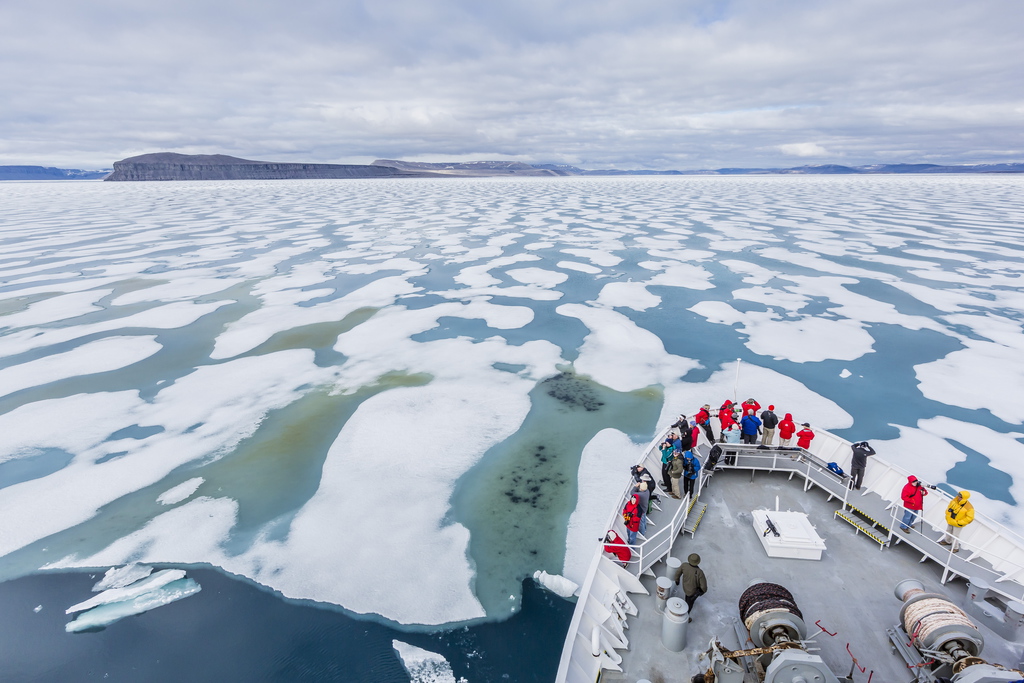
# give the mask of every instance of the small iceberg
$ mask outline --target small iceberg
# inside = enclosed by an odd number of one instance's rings
[[[186,499],[194,493],[206,480],[202,477],[197,477],[188,480],[164,492],[157,498],[157,502],[162,505],[173,505]]]
[[[566,599],[570,598],[577,594],[579,586],[570,580],[560,575],[549,574],[543,570],[534,571],[533,577],[535,581],[550,591]]]
[[[425,650],[397,640],[393,640],[393,646],[402,661],[403,665],[410,677],[412,683],[467,683],[465,678],[456,679],[450,663],[442,656],[436,653]]]
[[[153,570],[152,567],[134,562],[123,567],[113,567],[108,570],[102,579],[93,586],[92,591],[97,592],[115,588],[122,588],[145,578],[151,574]]]
[[[101,629],[127,616],[139,614],[193,595],[202,589],[195,580],[185,577],[185,570],[160,570],[150,575],[146,573],[143,578],[127,585],[108,589],[85,601],[72,606],[65,610],[67,614],[80,613],[77,618],[66,624],[65,630],[70,633]],[[112,568],[97,586],[103,584],[111,574]],[[133,572],[126,572],[115,576],[130,577]],[[140,573],[136,567],[134,574]]]

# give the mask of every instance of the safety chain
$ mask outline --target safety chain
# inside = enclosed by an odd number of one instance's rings
[[[721,643],[716,641],[714,648],[710,648],[705,654],[711,659],[710,656],[713,650],[717,650],[724,658],[737,660],[742,657],[749,656],[757,656],[774,652],[786,649],[802,649],[801,644],[793,641],[786,641],[769,646],[744,650],[740,650],[732,651],[722,647]],[[714,683],[716,679],[712,668],[710,668],[704,673],[706,683]]]

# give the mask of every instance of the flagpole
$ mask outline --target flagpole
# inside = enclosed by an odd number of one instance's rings
[[[740,367],[741,359],[737,357],[736,364],[736,373],[734,387],[734,402],[738,403],[738,386]]]

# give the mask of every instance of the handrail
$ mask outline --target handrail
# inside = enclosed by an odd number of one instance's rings
[[[670,523],[647,537],[645,541],[637,544],[623,544],[603,543],[612,546],[625,545],[637,554],[637,559],[631,558],[626,564],[628,570],[638,576],[655,564],[663,557],[671,552],[674,540],[684,526],[691,507],[692,500],[698,498],[707,475],[703,466],[697,480],[695,495],[691,498],[688,494],[680,502],[680,506],[673,515]],[[672,428],[662,429],[645,449],[636,464],[642,464],[655,476],[655,472],[660,472],[660,445]],[[606,528],[614,531],[622,537],[626,534],[620,512],[631,494],[633,484],[631,479],[622,493]],[[700,434],[698,446],[693,449],[700,456],[699,446],[708,444],[705,435]],[[659,468],[655,471],[652,461],[656,462]]]
[[[845,483],[835,477],[817,456],[805,450],[781,451],[768,451],[748,445],[730,444],[726,450],[734,452],[746,462],[742,465],[738,458],[735,465],[719,464],[720,469],[758,470],[796,473],[843,501],[844,507],[855,507],[850,498],[851,491]],[[972,552],[955,558],[951,548],[946,552],[937,555],[926,548],[918,548],[941,566],[947,572],[963,575],[963,571],[953,566],[954,559],[974,567],[984,574],[993,573],[1003,575],[993,583],[1009,581],[1020,586],[1020,593],[1013,594],[1003,590],[996,584],[991,587],[1009,599],[1021,600],[1024,595],[1024,582],[1013,577],[1024,571],[1024,544],[1015,543],[1013,539],[997,534],[986,539],[1004,538],[1011,549],[1002,553],[973,542],[967,532],[969,525],[958,540],[958,545]],[[871,482],[866,476],[863,489],[879,496],[891,511],[893,522],[889,531],[889,539],[910,540],[897,535],[893,530],[898,522],[897,512],[904,509],[901,500],[895,501],[887,495],[888,491],[876,489],[872,484],[885,480],[876,473]],[[938,526],[919,512],[918,519],[929,524],[935,532],[944,532],[946,525],[944,520]],[[981,521],[980,529],[985,529],[985,516],[976,514],[975,523]],[[805,463],[806,467],[780,465],[780,460],[784,463]],[[796,460],[778,457],[785,453],[796,454]],[[758,466],[750,460],[764,460],[764,466]],[[944,510],[945,506],[933,506],[932,512]],[[977,563],[979,559],[986,561],[992,567],[987,567]],[[886,467],[888,463],[880,461],[874,464]]]

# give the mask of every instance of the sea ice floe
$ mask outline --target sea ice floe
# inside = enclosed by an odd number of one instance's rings
[[[774,312],[739,311],[723,301],[702,301],[689,309],[713,323],[728,325],[740,325],[739,331],[748,335],[747,348],[759,355],[796,362],[815,362],[832,359],[839,360],[854,360],[872,351],[874,340],[859,322],[847,319],[835,319],[805,316],[792,320],[782,320]]]
[[[796,312],[802,309],[810,300],[807,296],[782,289],[763,287],[751,287],[732,291],[732,299],[760,303],[770,307],[776,307],[791,312]]]
[[[393,276],[379,279],[355,291],[338,298],[311,306],[301,307],[296,304],[311,298],[310,293],[299,290],[290,290],[287,298],[279,291],[267,294],[277,298],[277,302],[264,306],[234,322],[218,337],[210,358],[230,358],[255,348],[276,334],[300,326],[341,320],[348,314],[365,307],[381,307],[389,305],[399,296],[418,290],[404,276]]]
[[[953,352],[938,360],[914,366],[921,393],[926,397],[938,402],[970,409],[986,409],[1000,419],[1013,424],[1024,424],[1024,401],[1020,401],[1020,391],[1024,383],[1024,350],[1020,346],[1010,347],[998,343],[964,339],[960,342],[967,347]]]
[[[163,505],[172,505],[180,502],[186,499],[194,493],[205,480],[203,477],[194,477],[164,492],[157,498],[157,502]]]
[[[653,270],[661,270],[661,272],[650,279],[644,284],[678,287],[696,290],[707,290],[715,287],[711,282],[711,273],[699,265],[689,264],[644,262],[640,265]],[[656,265],[661,267],[652,267]]]
[[[0,489],[0,511],[10,528],[0,539],[0,555],[89,519],[103,506],[120,497],[156,482],[186,462],[225,455],[243,438],[253,433],[268,411],[288,405],[315,386],[331,384],[336,371],[316,367],[310,350],[291,350],[199,368],[158,392],[151,403],[141,400],[136,392],[98,393],[32,403],[0,416],[0,427],[8,438],[0,446],[0,459],[48,448],[62,448],[77,455],[68,466],[47,476]],[[104,443],[105,437],[134,424],[163,426],[165,430],[148,438],[119,444]],[[114,449],[129,451],[124,456],[95,464]],[[83,424],[80,432],[69,430],[68,421]],[[120,564],[136,558],[127,557],[99,564]],[[48,427],[56,422],[65,426],[58,431]],[[80,413],[66,409],[74,405]]]
[[[506,271],[506,274],[519,282],[529,285],[534,285],[547,288],[554,287],[568,279],[567,274],[557,271],[552,271],[540,268],[520,268]]]
[[[555,574],[550,574],[543,570],[536,570],[533,575],[535,581],[548,590],[564,598],[570,598],[577,594],[580,588],[580,585],[562,576]]]
[[[661,302],[661,298],[647,290],[645,283],[635,282],[618,282],[606,284],[602,289],[595,303],[600,306],[605,306],[611,308],[621,307],[641,311],[658,306]]]
[[[457,479],[492,446],[513,434],[529,411],[528,392],[533,384],[509,373],[492,370],[494,376],[459,382],[437,380],[424,387],[395,389],[370,398],[351,417],[328,453],[318,490],[295,516],[286,540],[259,542],[233,565],[249,561],[245,574],[274,587],[286,596],[339,603],[356,612],[374,612],[400,623],[440,624],[482,617],[485,613],[471,588],[474,574],[467,555],[469,534],[463,525],[446,522],[448,499]],[[388,436],[411,438],[406,445],[388,443]],[[416,581],[409,581],[410,567],[415,567]]]
[[[578,318],[590,331],[584,341],[574,365],[577,372],[589,376],[599,383],[617,391],[625,392],[657,384],[666,385],[700,365],[697,361],[667,353],[661,339],[651,332],[638,326],[626,316],[614,310],[578,304],[564,304],[555,310],[562,316]]]
[[[629,468],[639,460],[644,446],[634,443],[621,431],[609,428],[601,431],[593,437],[583,450],[577,474],[577,505],[570,517],[566,539],[566,548],[563,575],[574,583],[583,584],[598,545],[597,541],[605,535],[612,514],[617,512],[613,507],[626,485],[629,475]]]
[[[397,640],[393,640],[393,647],[397,653],[410,677],[411,683],[466,683],[466,679],[462,678],[456,681],[451,665],[443,656]]]
[[[896,325],[913,330],[930,329],[942,332],[945,328],[939,323],[926,317],[901,314],[891,303],[877,301],[869,297],[851,291],[845,286],[857,284],[856,280],[850,278],[822,276],[811,277],[801,276],[781,276],[781,279],[794,283],[784,288],[790,292],[811,297],[824,297],[828,299],[828,313],[861,322],[875,322]]]
[[[81,614],[74,620],[66,624],[65,631],[72,633],[103,628],[125,617],[143,613],[185,598],[200,592],[201,586],[191,578],[181,578],[134,597],[115,602],[105,603]]]
[[[517,263],[541,260],[540,257],[532,254],[515,254],[510,256],[494,259],[484,264],[465,267],[452,279],[459,283],[474,288],[488,287],[501,284],[501,280],[491,275],[490,271]]]
[[[24,311],[13,313],[0,317],[0,329],[14,329],[40,325],[70,319],[103,309],[96,302],[111,293],[111,289],[92,289],[86,291],[63,294],[42,300],[32,304]]]
[[[499,297],[520,298],[541,301],[554,301],[563,297],[563,293],[555,290],[543,288],[532,285],[522,285],[524,286],[481,287],[475,287],[435,292],[444,298],[468,300],[482,298]]]
[[[93,586],[92,591],[97,592],[115,588],[123,588],[149,576],[154,571],[152,567],[134,562],[122,566],[112,567],[106,571],[103,577]]]
[[[363,275],[386,271],[401,271],[407,278],[422,275],[427,272],[427,268],[421,263],[408,258],[388,258],[382,261],[358,263],[338,267],[337,272]]]
[[[967,307],[975,307],[983,303],[978,298],[971,295],[969,291],[952,288],[946,289],[930,287],[904,281],[889,283],[894,287],[903,291],[918,300],[943,312],[950,312],[963,311]]]
[[[250,564],[226,554],[223,545],[236,522],[238,506],[235,501],[224,498],[199,497],[156,516],[142,526],[91,555],[70,554],[47,565],[43,569],[59,569],[123,564],[131,562],[187,564],[210,563],[240,574],[252,569]]]
[[[753,285],[762,285],[766,284],[781,273],[777,270],[771,270],[760,265],[746,261],[731,259],[722,259],[719,263],[735,273],[743,275],[742,281],[746,284]]]
[[[162,347],[153,336],[115,336],[87,343],[68,351],[51,355],[0,370],[0,396],[67,378],[116,370],[133,364],[158,352]]]
[[[70,614],[85,611],[101,605],[132,599],[185,577],[186,571],[178,569],[169,569],[155,572],[126,586],[108,589],[85,601],[76,604],[66,609],[66,614]]]
[[[189,302],[180,302],[157,306],[148,310],[123,317],[110,319],[102,322],[67,327],[51,328],[32,328],[22,329],[0,337],[0,356],[11,356],[31,350],[62,343],[94,334],[128,328],[173,329],[190,325],[203,316],[231,302],[222,301],[200,304]]]
[[[828,259],[811,252],[772,247],[758,250],[759,257],[766,259],[787,263],[816,271],[828,275],[845,275],[857,278],[866,278],[887,281],[893,281],[899,279],[895,276],[881,271],[842,265],[834,260]]]
[[[204,298],[222,291],[245,281],[240,278],[191,275],[182,277],[175,277],[169,281],[155,280],[139,280],[143,282],[153,282],[152,286],[142,288],[120,295],[111,301],[112,306],[125,306],[142,302],[158,302],[191,301],[198,298]]]
[[[556,266],[566,270],[572,270],[589,274],[598,274],[602,272],[602,269],[595,266],[580,263],[572,261],[563,261],[565,260],[557,262]]]
[[[564,253],[581,258],[586,259],[598,266],[609,267],[613,267],[622,262],[622,258],[608,251],[596,249],[568,248],[560,250]]]

